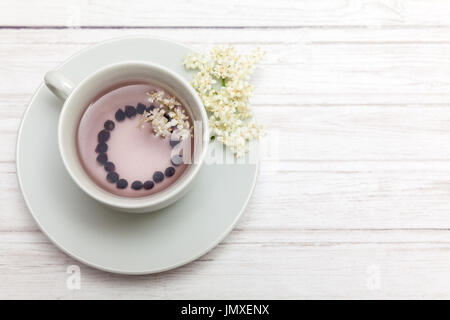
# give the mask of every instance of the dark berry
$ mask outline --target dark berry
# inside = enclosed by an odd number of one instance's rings
[[[167,168],[166,168],[165,172],[165,176],[168,177],[172,177],[175,173],[175,168],[173,167],[169,167]]]
[[[102,142],[98,144],[95,150],[98,153],[105,153],[107,151],[108,147],[108,145],[104,142]]]
[[[115,170],[115,166],[114,163],[110,162],[106,162],[104,165],[105,170],[108,172],[114,171]]]
[[[160,171],[156,171],[153,176],[153,181],[157,183],[162,182],[164,179],[164,174]]]
[[[128,184],[127,180],[123,179],[119,179],[117,182],[117,188],[121,189],[125,189],[128,185]]]
[[[114,183],[119,179],[119,175],[115,172],[109,172],[107,175],[107,179],[110,183]]]
[[[143,185],[144,189],[149,190],[153,188],[154,186],[154,182],[150,180],[146,181]]]
[[[115,119],[118,121],[123,121],[125,118],[125,114],[123,110],[121,109],[119,109],[115,114]]]
[[[109,131],[105,130],[101,130],[98,134],[98,141],[99,143],[107,141],[110,137],[110,135]]]
[[[146,106],[144,104],[140,103],[139,102],[136,108],[137,113],[139,114],[143,114],[146,109]]]
[[[128,118],[132,118],[132,117],[136,116],[136,108],[132,106],[126,106],[125,111],[125,113]]]
[[[112,131],[115,127],[115,123],[111,120],[107,120],[104,124],[104,126],[105,130]]]
[[[169,123],[172,119],[168,113],[165,113],[164,116],[168,121]]]
[[[142,182],[140,181],[134,181],[131,186],[132,189],[136,190],[140,190],[143,186]]]
[[[150,106],[145,110],[148,112],[149,112],[155,109],[155,106],[152,105]]]
[[[99,163],[104,164],[107,162],[108,158],[106,153],[102,153],[98,154],[98,155],[96,159]]]
[[[178,155],[174,155],[171,159],[171,163],[175,166],[179,166],[179,165],[183,164],[183,160],[182,156]]]
[[[170,146],[173,147],[180,143],[180,140],[170,140]]]

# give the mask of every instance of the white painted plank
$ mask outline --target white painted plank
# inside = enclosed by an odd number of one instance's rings
[[[450,99],[450,88],[447,75],[450,71],[447,64],[450,53],[450,39],[436,36],[437,32],[434,28],[429,34],[431,39],[440,39],[422,43],[427,34],[422,31],[420,35],[406,40],[409,33],[399,33],[395,36],[391,35],[385,44],[378,39],[372,42],[367,40],[374,33],[364,30],[357,30],[359,37],[347,32],[338,32],[332,40],[330,31],[312,30],[305,36],[307,40],[297,36],[295,30],[286,36],[287,31],[281,29],[271,33],[269,38],[256,43],[247,43],[253,32],[242,30],[235,41],[244,41],[238,47],[244,50],[259,45],[268,52],[267,58],[255,75],[255,96],[253,100],[255,105],[278,105],[308,106],[316,104],[327,105],[375,105],[447,104]],[[45,72],[54,67],[71,55],[87,45],[106,38],[100,30],[3,30],[0,35],[0,59],[9,63],[0,65],[0,78],[7,79],[0,88],[0,94],[31,94],[40,82]],[[230,31],[220,31],[211,43],[210,37],[200,44],[193,34],[185,39],[186,31],[154,30],[152,35],[166,36],[189,44],[193,40],[197,49],[205,50],[223,37],[225,41],[231,37]],[[131,30],[120,30],[115,35],[131,34]],[[276,42],[278,37],[287,37],[287,42]],[[30,51],[34,53],[31,59],[29,55]],[[113,35],[107,31],[107,36]]]
[[[140,28],[118,29],[111,28],[99,29],[81,29],[77,28],[61,29],[19,29],[13,28],[1,29],[2,45],[5,50],[12,49],[11,46],[18,47],[31,44],[66,45],[69,55],[73,45],[80,48],[97,42],[116,37],[135,35],[147,36],[179,41],[191,45],[221,45],[229,43],[240,45],[249,45],[253,47],[259,43],[264,44],[340,44],[350,43],[357,44],[418,44],[422,45],[435,44],[448,44],[450,40],[450,35],[447,31],[450,27],[443,26],[429,27],[413,26],[405,28],[397,28],[393,27],[356,29],[338,28],[288,28],[280,30],[276,28],[258,29],[231,29],[227,28],[211,29],[174,28],[166,27],[156,29]]]
[[[0,290],[0,298],[23,298],[120,299],[124,298],[169,299],[209,299],[213,298],[234,299],[259,299],[282,298],[290,299],[337,298],[450,298],[450,290],[447,283],[450,260],[450,248],[448,242],[438,243],[333,243],[329,241],[261,243],[251,244],[226,242],[198,260],[179,269],[155,275],[132,277],[113,275],[81,266],[81,290],[68,290],[66,286],[66,268],[76,262],[57,250],[40,234],[21,233],[14,235],[0,233],[0,257],[2,288],[11,288],[7,290]],[[333,240],[334,236],[330,231],[324,238]],[[362,236],[371,237],[367,232]],[[235,238],[233,233],[229,239]]]
[[[445,146],[450,145],[450,132],[449,128],[450,118],[449,106],[418,106],[414,107],[396,106],[364,106],[338,107],[332,106],[298,107],[288,106],[280,107],[267,105],[255,107],[255,117],[266,126],[269,135],[260,142],[263,148],[263,159],[269,161],[376,161],[428,161],[433,160],[446,161],[450,160],[450,149]],[[0,116],[4,117],[0,122],[0,132],[6,141],[0,145],[0,161],[14,161],[15,140],[23,108],[19,110],[11,106],[0,110]],[[13,104],[15,96],[10,96]]]
[[[135,0],[132,4],[124,0],[103,1],[95,0],[69,1],[47,0],[43,2],[20,0],[2,0],[0,7],[0,17],[1,25],[12,26],[146,26],[206,26],[211,27],[224,26],[229,27],[252,26],[260,27],[271,26],[300,26],[372,26],[437,25],[448,25],[448,17],[450,13],[450,5],[446,0],[430,1],[424,0],[408,1],[386,0],[353,0],[349,1],[339,0],[291,1],[228,0],[225,4],[221,1],[206,1],[198,0],[184,1],[180,0],[163,2],[157,1]]]
[[[450,229],[450,220],[447,215],[450,210],[449,194],[450,190],[450,162],[441,163],[431,162],[426,164],[378,162],[376,164],[369,162],[338,162],[310,163],[301,161],[288,165],[288,169],[272,170],[271,165],[263,162],[255,191],[247,209],[238,227],[244,230],[291,230],[318,229]],[[2,191],[0,199],[0,231],[35,231],[36,227],[25,206],[17,185],[15,173],[0,173],[0,187]]]

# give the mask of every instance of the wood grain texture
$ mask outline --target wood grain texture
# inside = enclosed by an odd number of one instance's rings
[[[158,2],[134,1],[132,6],[122,1],[65,1],[46,0],[38,2],[2,0],[0,6],[0,173],[0,298],[116,298],[289,298],[450,298],[448,275],[450,259],[450,86],[448,81],[450,48],[449,2],[444,1],[298,1],[258,2],[253,0],[221,2],[187,1]],[[82,290],[67,290],[66,267],[78,263],[55,248],[39,230],[28,212],[17,184],[15,165],[15,140],[22,115],[33,93],[42,81],[43,74],[82,48],[109,38],[136,34],[173,39],[203,50],[217,44],[230,43],[245,51],[258,45],[267,51],[267,57],[255,75],[255,95],[252,100],[257,118],[267,126],[268,135],[262,142],[265,149],[255,192],[238,226],[218,247],[198,260],[179,269],[152,276],[127,277],[109,274],[82,266]],[[374,275],[380,280],[376,288],[369,283]]]
[[[163,26],[176,27],[196,26],[217,28],[224,27],[296,27],[301,28],[307,26],[372,26],[395,25],[447,25],[450,12],[447,1],[443,0],[433,1],[422,0],[410,1],[386,0],[326,0],[300,1],[284,0],[275,2],[251,0],[230,0],[225,3],[221,1],[184,0],[164,1],[133,0],[132,4],[124,0],[90,0],[74,1],[46,0],[42,3],[24,0],[2,0],[0,8],[0,21],[3,26],[50,26],[121,27],[137,26],[146,27],[159,27]]]
[[[234,30],[193,30],[164,29],[158,30],[74,30],[70,29],[56,30],[3,30],[0,35],[0,58],[8,63],[0,66],[0,76],[11,81],[4,81],[0,89],[0,94],[20,94],[32,92],[41,81],[42,74],[87,45],[112,37],[136,34],[167,38],[186,43],[202,50],[218,43],[234,43],[244,51],[258,45],[269,53],[255,77],[255,96],[252,101],[256,105],[294,106],[325,105],[385,105],[446,104],[450,99],[450,86],[446,76],[450,70],[447,63],[450,52],[450,33],[440,29],[420,30],[404,30],[397,32],[374,30],[331,31],[327,30],[276,30],[268,31],[242,30],[238,32]],[[383,32],[390,36],[386,43],[381,40]],[[34,51],[32,58],[25,54],[29,49]],[[263,32],[265,36],[256,36]]]
[[[114,275],[81,266],[81,290],[66,290],[66,266],[74,263],[71,259],[54,249],[40,233],[0,234],[0,248],[5,255],[0,256],[0,263],[3,267],[2,278],[2,288],[16,288],[2,291],[2,298],[38,298],[53,297],[77,299],[82,298],[145,298],[152,299],[201,298],[274,298],[343,298],[354,297],[377,298],[436,298],[450,295],[450,290],[442,277],[450,265],[449,243],[440,239],[447,237],[440,231],[431,231],[434,241],[423,243],[416,238],[430,237],[426,233],[392,232],[311,231],[307,232],[274,232],[281,241],[273,243],[264,240],[268,232],[252,233],[251,237],[263,241],[243,241],[235,231],[221,244],[210,253],[190,264],[175,270],[155,275],[130,277]],[[372,270],[378,270],[380,282],[379,289],[368,289],[367,280]],[[390,234],[386,242],[372,242],[368,239],[381,238],[384,234]]]

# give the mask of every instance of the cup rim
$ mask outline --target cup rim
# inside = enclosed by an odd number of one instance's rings
[[[207,114],[202,102],[198,94],[192,86],[180,75],[164,66],[156,63],[136,60],[128,60],[116,63],[105,66],[90,74],[74,86],[73,90],[64,102],[58,121],[58,146],[59,152],[65,167],[72,179],[84,192],[94,199],[106,205],[120,209],[127,210],[135,210],[144,209],[148,207],[155,207],[164,203],[175,197],[181,193],[190,185],[197,175],[204,162],[206,156],[209,139],[209,126]],[[191,164],[180,183],[172,185],[168,187],[160,192],[146,196],[134,198],[117,196],[102,189],[105,193],[93,192],[95,189],[89,188],[85,183],[84,184],[69,164],[62,141],[62,136],[64,132],[63,119],[68,109],[67,107],[78,93],[79,88],[83,87],[87,83],[100,74],[115,68],[125,68],[128,66],[140,66],[145,68],[156,69],[168,75],[173,78],[186,89],[194,100],[194,106],[189,107],[199,108],[203,128],[201,153],[196,160],[196,163]]]

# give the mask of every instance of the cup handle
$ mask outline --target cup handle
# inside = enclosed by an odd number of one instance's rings
[[[70,94],[74,88],[74,84],[66,77],[62,73],[58,71],[53,70],[46,73],[44,78],[46,86],[58,97],[64,101]]]

